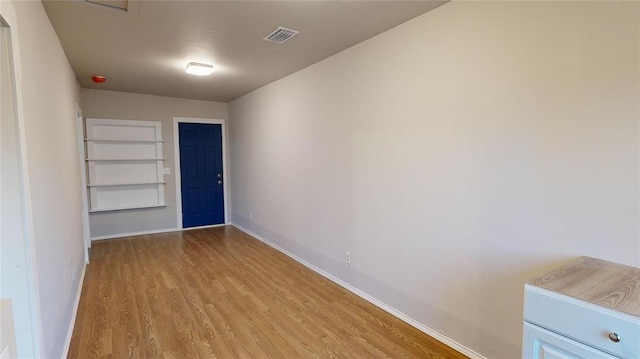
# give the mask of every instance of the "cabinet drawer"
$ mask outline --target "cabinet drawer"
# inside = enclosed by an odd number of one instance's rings
[[[593,347],[623,358],[635,359],[640,358],[640,318],[638,318],[594,305],[580,300],[535,287],[526,285],[525,290],[524,320]],[[611,341],[608,335],[613,332],[620,336],[620,342]]]
[[[523,333],[523,359],[573,359],[578,358],[601,359],[617,359],[617,358],[596,349],[567,338],[534,325],[525,322]]]

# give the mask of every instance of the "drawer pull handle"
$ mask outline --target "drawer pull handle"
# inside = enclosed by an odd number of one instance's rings
[[[608,334],[610,341],[616,342],[616,343],[621,341],[621,337],[616,333],[612,332]]]

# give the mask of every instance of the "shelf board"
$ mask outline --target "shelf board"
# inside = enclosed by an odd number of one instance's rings
[[[163,161],[166,159],[164,158],[141,158],[137,159],[133,158],[123,158],[119,159],[113,158],[87,158],[86,161]]]
[[[89,213],[104,212],[115,211],[130,210],[137,209],[154,208],[161,207],[165,207],[168,205],[164,204],[153,204],[155,205],[134,206],[125,207],[103,208],[93,209],[89,210]]]
[[[84,140],[87,142],[103,142],[124,143],[162,143],[166,141],[162,140],[129,140],[109,139],[101,139],[85,138]]]
[[[101,184],[88,184],[87,187],[103,187],[118,186],[122,186],[143,185],[147,185],[162,184],[166,184],[166,182],[164,181],[158,181],[156,182],[143,182],[121,183]]]

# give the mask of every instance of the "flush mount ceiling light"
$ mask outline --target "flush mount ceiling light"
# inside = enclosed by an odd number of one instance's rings
[[[187,73],[199,76],[203,76],[210,75],[213,71],[213,65],[201,63],[194,62],[190,62],[186,67],[186,73]]]

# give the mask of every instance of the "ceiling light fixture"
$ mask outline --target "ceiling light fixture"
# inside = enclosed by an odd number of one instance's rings
[[[199,76],[203,76],[210,75],[213,71],[213,65],[201,63],[194,62],[190,62],[186,67],[186,71],[187,73]]]

